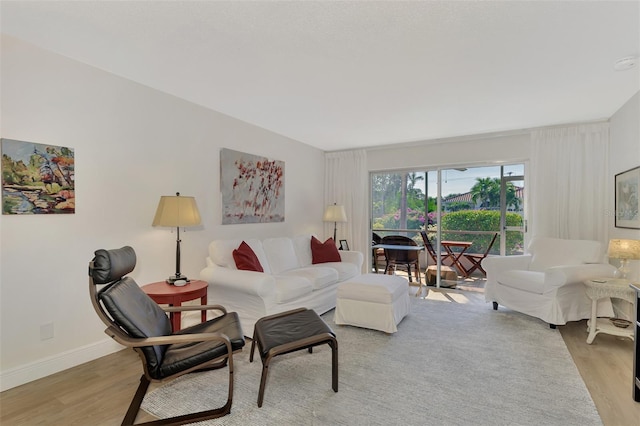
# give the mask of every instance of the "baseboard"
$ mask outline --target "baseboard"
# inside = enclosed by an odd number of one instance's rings
[[[123,347],[111,339],[105,339],[105,340],[78,348],[52,356],[21,366],[10,369],[0,372],[0,391],[4,391],[12,388],[50,375],[101,357],[122,349]]]

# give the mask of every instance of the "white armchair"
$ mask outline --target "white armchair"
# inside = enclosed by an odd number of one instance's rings
[[[533,238],[525,255],[486,257],[481,264],[486,271],[485,300],[493,302],[493,309],[497,311],[498,305],[539,318],[550,324],[551,328],[572,321],[590,318],[591,302],[586,295],[584,280],[597,277],[614,277],[617,269],[604,261],[604,252],[601,242],[586,240],[568,240],[549,238]],[[599,299],[598,312],[605,315],[614,316],[610,299]]]

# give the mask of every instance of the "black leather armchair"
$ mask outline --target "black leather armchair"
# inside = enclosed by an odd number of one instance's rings
[[[244,337],[237,314],[233,312],[229,313],[220,305],[170,307],[163,309],[144,293],[132,278],[125,276],[136,267],[136,254],[131,247],[126,246],[119,249],[109,250],[96,250],[94,259],[89,264],[89,288],[93,305],[98,315],[107,326],[105,333],[122,345],[133,348],[140,356],[144,371],[139,386],[122,423],[126,425],[134,424],[141,404],[150,382],[171,379],[196,370],[228,367],[229,381],[227,401],[223,407],[142,424],[182,424],[220,417],[230,413],[233,394],[233,353],[241,351],[245,344]],[[217,310],[221,314],[213,319],[181,330],[173,334],[166,312],[170,311],[203,310]],[[99,291],[98,285],[105,285]]]

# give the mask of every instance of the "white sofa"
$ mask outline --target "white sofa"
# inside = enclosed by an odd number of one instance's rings
[[[355,251],[339,251],[342,261],[317,264],[312,264],[311,235],[304,235],[291,238],[285,237],[268,238],[261,241],[256,239],[245,239],[259,260],[264,272],[237,270],[232,251],[238,248],[243,239],[223,240],[213,240],[209,246],[209,255],[206,259],[207,266],[200,272],[200,278],[208,282],[208,303],[221,304],[229,310],[238,313],[244,333],[249,337],[253,334],[254,324],[259,318],[291,309],[301,307],[315,310],[319,315],[336,307],[337,284],[361,274],[363,254]]]
[[[614,277],[617,269],[604,261],[604,252],[601,242],[586,240],[569,240],[550,238],[533,238],[525,255],[487,257],[481,262],[486,271],[485,300],[493,303],[494,309],[498,310],[498,305],[539,318],[548,323],[553,328],[557,325],[563,325],[567,322],[590,318],[591,302],[586,295],[584,280],[597,277]],[[598,309],[603,315],[614,316],[610,299],[600,299]]]

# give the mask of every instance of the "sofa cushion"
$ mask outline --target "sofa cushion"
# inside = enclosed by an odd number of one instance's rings
[[[239,247],[232,252],[233,256],[237,269],[242,270],[254,271],[259,272],[264,272],[264,271],[256,255],[249,245],[243,240]]]
[[[501,285],[536,294],[543,294],[545,286],[544,285],[544,276],[545,278],[544,272],[519,270],[508,270],[500,273],[497,277],[497,282]]]
[[[233,250],[237,248],[241,244],[242,240],[213,240],[209,246],[209,256],[213,263],[219,266],[233,269],[237,269],[233,255]]]
[[[602,262],[604,258],[601,243],[597,241],[585,240],[571,240],[551,238],[534,238],[530,243],[528,251],[533,255],[529,269],[535,271],[543,271],[552,266],[585,264],[586,263],[598,263]]]
[[[337,282],[338,280],[338,273],[335,269],[327,267],[311,267],[299,268],[283,272],[282,275],[289,276],[302,277],[310,281],[314,290],[321,289]]]
[[[312,236],[310,244],[311,248],[312,258],[312,264],[315,264],[331,262],[340,262],[341,260],[339,252],[332,238],[327,239],[324,243],[320,242],[315,236]]]
[[[233,250],[239,247],[243,240],[239,239],[232,239],[230,240],[215,240],[209,244],[209,257],[213,263],[219,266],[234,269],[238,269],[233,258]],[[251,248],[256,256],[265,273],[270,274],[271,270],[269,266],[268,260],[262,246],[262,241],[255,239],[244,240]]]
[[[272,274],[280,274],[281,272],[297,268],[299,264],[296,252],[291,238],[283,237],[276,237],[263,240],[262,245],[270,266]]]
[[[310,241],[311,241],[311,235],[309,234],[297,236],[292,239],[299,263],[298,266],[300,267],[304,267],[312,265],[312,257]]]
[[[285,276],[279,275],[274,277],[275,279],[275,297],[276,303],[286,303],[301,297],[312,292],[313,288],[311,282],[306,278],[295,276]]]
[[[309,266],[312,268],[330,268],[336,271],[338,275],[337,280],[341,282],[356,276],[360,274],[360,270],[355,264],[348,262],[330,262]]]

